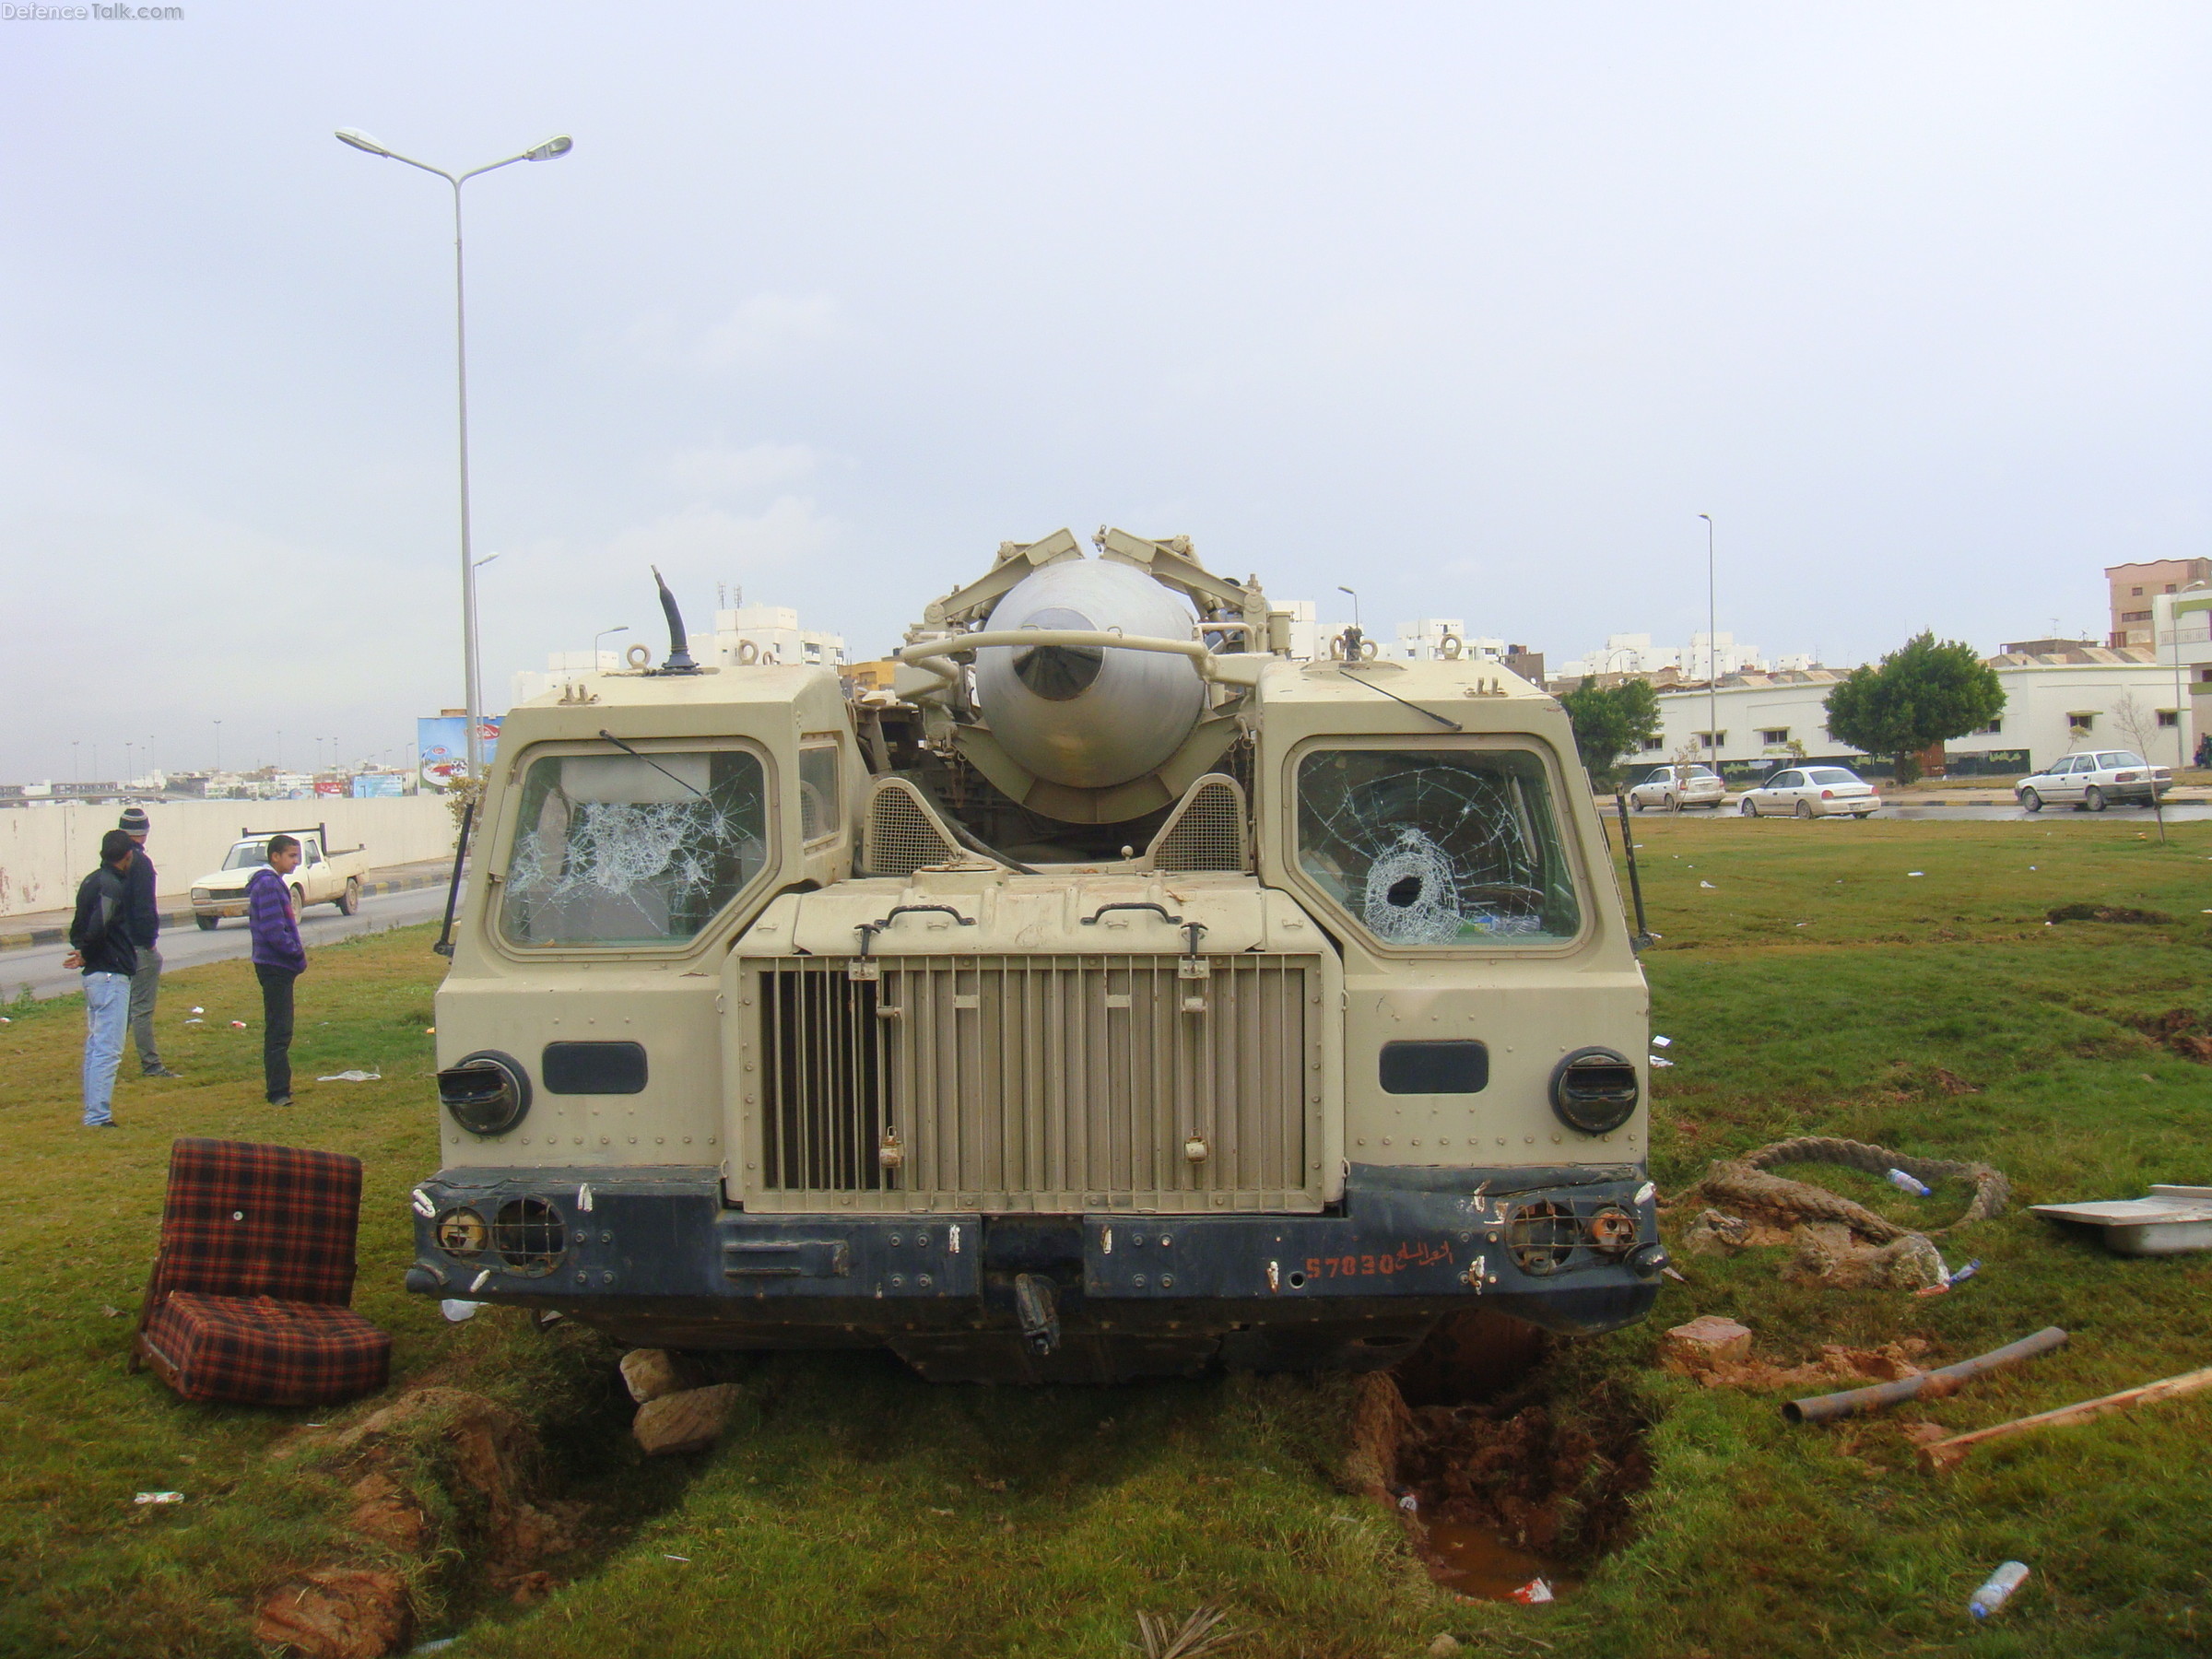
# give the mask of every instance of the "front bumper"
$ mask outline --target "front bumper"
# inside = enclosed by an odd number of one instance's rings
[[[1560,1333],[1594,1334],[1635,1322],[1653,1305],[1663,1264],[1651,1191],[1640,1165],[1459,1169],[1352,1167],[1340,1213],[1312,1216],[752,1216],[724,1204],[716,1179],[687,1171],[449,1170],[421,1183],[415,1195],[418,1259],[407,1286],[421,1293],[559,1311],[639,1345],[747,1348],[889,1346],[929,1372],[920,1355],[1018,1333],[1015,1277],[1033,1275],[1053,1285],[1061,1327],[1071,1340],[1163,1344],[1186,1359],[1318,1352],[1357,1327],[1376,1360],[1387,1364],[1445,1313],[1480,1303]],[[482,1250],[458,1256],[440,1247],[441,1222],[465,1206],[490,1230]]]

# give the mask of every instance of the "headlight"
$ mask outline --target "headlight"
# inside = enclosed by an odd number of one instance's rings
[[[441,1101],[456,1123],[473,1134],[488,1136],[504,1133],[522,1121],[530,1107],[532,1091],[528,1075],[518,1061],[497,1051],[481,1051],[465,1057],[458,1065],[437,1073]]]
[[[483,1218],[472,1209],[463,1207],[447,1211],[437,1219],[435,1230],[438,1245],[448,1254],[462,1258],[474,1257],[482,1252],[488,1241],[488,1229]]]
[[[194,901],[206,901],[210,896],[209,890],[204,888],[196,887],[191,889],[191,899]]]
[[[1593,1047],[1578,1050],[1565,1057],[1552,1074],[1550,1095],[1555,1114],[1569,1126],[1585,1134],[1608,1134],[1631,1118],[1640,1100],[1640,1080],[1633,1063],[1609,1049]]]

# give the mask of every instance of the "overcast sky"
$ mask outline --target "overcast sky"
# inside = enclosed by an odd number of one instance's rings
[[[1204,559],[1344,617],[1340,582],[1360,588],[1370,629],[1426,614],[1569,658],[1623,630],[1680,642],[1704,619],[1704,525],[1718,520],[1721,626],[1765,649],[1856,663],[1925,626],[1977,643],[2105,626],[2102,565],[2207,552],[2207,158],[2212,156],[2212,10],[2200,6],[1176,6],[287,4],[184,0],[182,21],[0,21],[0,779],[119,772],[126,738],[170,766],[227,762],[312,760],[314,745],[405,760],[414,715],[460,701],[449,199],[441,181],[335,143],[338,125],[453,169],[572,133],[568,159],[510,168],[468,185],[474,493],[488,704],[502,708],[511,673],[619,623],[652,640],[653,560],[703,629],[719,581],[879,653],[928,598],[980,573],[998,542],[1112,522],[1144,535],[1192,535]]]

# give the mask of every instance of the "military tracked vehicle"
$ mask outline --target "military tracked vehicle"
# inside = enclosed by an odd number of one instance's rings
[[[1320,661],[1291,658],[1288,623],[1258,586],[1207,571],[1185,541],[1065,533],[1001,549],[986,574],[928,606],[888,687],[854,688],[826,667],[693,662],[672,599],[668,660],[586,677],[508,715],[437,1007],[441,1169],[416,1190],[418,1292],[558,1311],[636,1344],[697,1350],[887,1347],[933,1380],[1108,1381],[1205,1369],[1374,1369],[1401,1358],[1446,1313],[1481,1304],[1559,1332],[1602,1332],[1644,1313],[1664,1264],[1646,1167],[1647,995],[1595,808],[1559,704],[1492,660],[1382,661],[1353,629]]]

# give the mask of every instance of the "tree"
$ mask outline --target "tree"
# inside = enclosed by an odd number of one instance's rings
[[[1918,756],[1932,745],[1983,728],[2002,712],[2006,700],[2001,681],[1969,645],[1957,641],[1937,642],[1932,631],[1924,631],[1882,659],[1878,666],[1860,665],[1837,686],[1826,700],[1828,731],[1837,739],[1874,756],[1893,759],[1896,782],[1909,784],[1920,775]]]
[[[1580,758],[1596,791],[1618,786],[1619,760],[1641,750],[1661,730],[1661,716],[1652,685],[1642,678],[1629,679],[1612,688],[1599,688],[1593,678],[1585,678],[1579,688],[1559,700],[1571,720]]]

